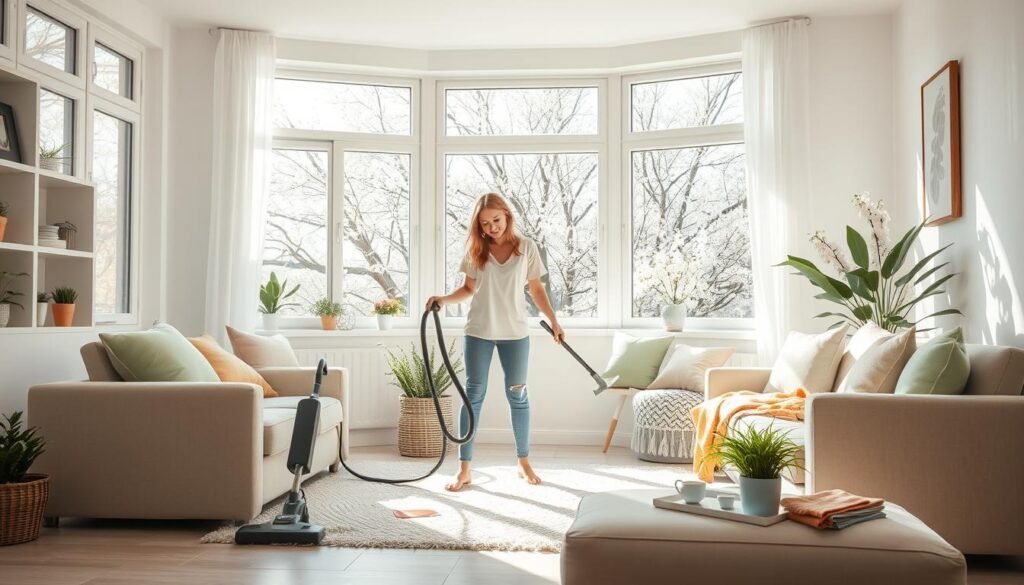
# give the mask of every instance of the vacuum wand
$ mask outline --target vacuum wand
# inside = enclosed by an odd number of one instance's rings
[[[597,382],[598,386],[593,392],[596,396],[608,388],[608,382],[593,370],[589,365],[569,344],[562,340],[560,345],[566,349],[576,360],[579,364],[583,366],[593,379]],[[554,337],[554,333],[547,321],[541,320],[540,325],[550,334]]]

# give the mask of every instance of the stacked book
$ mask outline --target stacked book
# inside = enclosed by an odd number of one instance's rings
[[[59,226],[52,226],[44,225],[38,228],[38,246],[66,249],[67,243],[59,238]]]

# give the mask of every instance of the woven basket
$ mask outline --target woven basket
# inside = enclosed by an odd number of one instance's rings
[[[438,424],[437,416],[432,398],[416,398],[400,396],[399,435],[399,455],[410,457],[436,457],[441,454],[442,444],[442,432]],[[447,426],[454,434],[452,399],[450,395],[442,395],[439,399],[442,409],[442,413]],[[454,443],[449,442],[450,450]]]
[[[0,484],[0,546],[22,543],[37,539],[49,493],[49,477],[41,474],[26,474],[24,482]]]

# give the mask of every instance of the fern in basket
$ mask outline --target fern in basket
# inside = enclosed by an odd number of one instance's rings
[[[0,484],[15,483],[22,481],[33,463],[44,451],[44,439],[36,434],[36,429],[32,428],[22,431],[22,412],[15,412],[11,415],[3,417],[0,421]]]
[[[387,349],[388,355],[387,359],[391,372],[388,374],[394,378],[393,385],[401,389],[407,397],[416,398],[429,398],[431,394],[430,386],[424,362],[420,351],[415,344],[410,344],[411,350],[407,351],[403,349]],[[444,393],[453,383],[442,359],[436,359],[436,346],[431,346],[430,355],[430,361],[433,368],[432,377],[439,395]],[[448,355],[455,371],[459,373],[463,371],[461,359],[451,359],[454,348],[454,341],[448,349]]]

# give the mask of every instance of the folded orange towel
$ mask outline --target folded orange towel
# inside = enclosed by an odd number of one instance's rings
[[[787,510],[789,519],[818,528],[826,528],[831,526],[833,515],[882,506],[885,501],[881,499],[854,495],[843,490],[833,489],[802,496],[783,497],[780,504]]]

